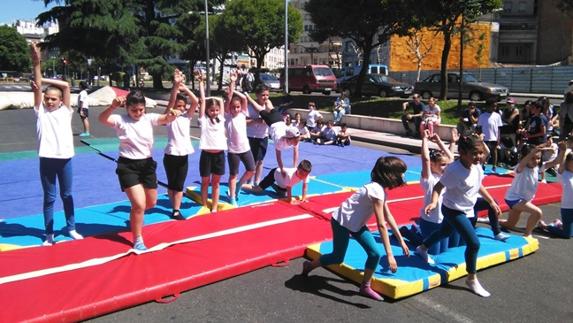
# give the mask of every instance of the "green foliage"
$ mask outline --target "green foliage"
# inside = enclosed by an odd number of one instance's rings
[[[14,71],[21,72],[25,70],[29,67],[31,62],[28,47],[25,38],[16,31],[16,29],[8,26],[0,26],[0,70]]]

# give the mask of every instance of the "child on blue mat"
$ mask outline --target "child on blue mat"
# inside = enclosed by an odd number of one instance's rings
[[[64,81],[42,78],[41,65],[41,55],[40,50],[36,44],[30,44],[33,67],[33,77],[32,88],[34,96],[34,109],[37,119],[36,126],[37,130],[38,152],[40,160],[40,177],[44,194],[43,199],[43,212],[45,228],[45,239],[42,245],[47,246],[54,244],[53,215],[56,196],[56,180],[58,180],[61,198],[63,203],[66,220],[66,226],[67,232],[72,239],[82,239],[83,237],[76,231],[74,206],[72,192],[72,158],[75,153],[71,123],[74,111],[70,105],[70,88],[68,83]],[[48,85],[42,97],[42,84]]]
[[[530,214],[526,226],[524,237],[530,237],[538,222],[542,219],[543,213],[541,209],[532,203],[532,201],[536,193],[539,181],[539,167],[542,151],[551,149],[547,147],[527,145],[522,146],[521,153],[522,158],[515,170],[516,173],[511,185],[505,195],[505,202],[510,208],[508,219],[500,223],[505,229],[514,229],[519,219],[522,212],[526,212]]]
[[[180,211],[183,194],[184,185],[188,170],[188,155],[195,152],[190,139],[190,130],[192,117],[198,104],[198,99],[184,84],[184,76],[182,72],[176,69],[173,76],[173,84],[169,102],[164,113],[168,113],[173,109],[179,110],[181,114],[174,120],[167,124],[168,134],[168,142],[165,148],[165,152],[163,162],[168,182],[168,194],[172,207],[172,218],[178,220],[184,220],[185,218]],[[191,105],[188,104],[188,97],[191,101]],[[184,91],[185,95],[179,93]]]
[[[468,218],[474,216],[474,206],[480,194],[491,206],[495,211],[497,215],[501,214],[500,208],[482,184],[484,174],[480,164],[484,154],[483,141],[476,135],[461,137],[458,141],[458,150],[460,154],[460,158],[447,166],[440,180],[434,187],[432,194],[432,201],[424,208],[427,215],[437,207],[442,190],[446,188],[442,202],[442,213],[444,217],[439,229],[434,232],[424,240],[423,244],[416,248],[416,253],[431,265],[435,262],[428,254],[428,248],[438,241],[450,235],[455,229],[466,243],[465,259],[468,276],[466,283],[471,291],[482,297],[489,297],[490,293],[483,288],[477,278],[477,257],[480,246],[480,242],[472,224]]]
[[[182,113],[178,110],[170,110],[167,114],[145,113],[145,106],[146,100],[141,91],[132,91],[126,96],[115,97],[110,106],[99,115],[99,122],[109,127],[114,128],[120,141],[116,172],[121,186],[121,190],[125,192],[131,204],[130,215],[130,224],[133,237],[133,250],[142,251],[147,250],[142,235],[144,211],[155,206],[157,199],[157,177],[156,172],[157,164],[152,157],[154,138],[153,127],[166,124],[173,121]],[[126,109],[127,114],[114,114],[115,110],[124,105]]]
[[[549,224],[546,224],[542,221],[540,221],[540,227],[548,231],[548,232],[561,238],[570,239],[573,234],[573,153],[571,149],[567,147],[567,143],[564,141],[559,144],[560,148],[559,155],[557,159],[559,163],[558,174],[562,187],[561,208],[561,220],[558,219]],[[573,138],[570,137],[571,142],[573,143]]]
[[[258,185],[254,186],[246,183],[242,188],[258,193],[264,192],[262,191],[271,186],[280,197],[286,197],[289,203],[297,203],[297,201],[292,198],[292,187],[302,180],[302,191],[301,202],[305,202],[308,189],[308,176],[312,170],[312,166],[311,162],[307,160],[302,160],[296,168],[285,168],[286,175],[283,176],[278,167],[272,169]]]
[[[404,174],[407,169],[406,164],[400,159],[396,157],[380,157],[371,172],[371,182],[365,185],[343,202],[339,208],[333,212],[331,222],[333,237],[333,253],[323,255],[319,258],[312,261],[304,261],[302,275],[306,276],[316,267],[342,263],[348,247],[350,235],[364,248],[368,256],[365,264],[363,280],[360,289],[360,294],[378,301],[382,301],[383,297],[371,289],[371,279],[380,261],[381,253],[372,234],[366,224],[374,213],[376,217],[378,230],[387,255],[388,266],[392,272],[396,272],[398,267],[392,251],[389,235],[387,231],[387,224],[390,226],[403,251],[404,255],[409,256],[409,250],[400,233],[392,214],[387,206],[385,189],[390,189],[398,187],[404,184]]]

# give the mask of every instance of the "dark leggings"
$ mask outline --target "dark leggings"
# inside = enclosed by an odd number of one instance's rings
[[[548,225],[547,229],[550,233],[562,238],[569,239],[571,238],[573,231],[573,209],[569,209],[561,208],[561,216],[563,225],[562,229]]]
[[[277,109],[273,109],[269,111],[265,110],[259,112],[260,117],[261,117],[268,126],[270,126],[275,123],[279,122],[284,120],[283,119],[281,114]]]

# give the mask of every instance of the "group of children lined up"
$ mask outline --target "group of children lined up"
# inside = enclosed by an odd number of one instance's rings
[[[145,98],[140,91],[132,91],[126,96],[116,97],[108,107],[97,117],[100,123],[115,129],[120,142],[116,172],[121,188],[126,194],[131,204],[130,221],[134,250],[146,250],[142,235],[143,213],[157,202],[157,164],[152,158],[152,150],[154,141],[153,126],[166,125],[168,130],[168,140],[163,161],[168,181],[168,194],[173,207],[172,218],[184,219],[180,209],[188,166],[188,155],[194,152],[190,137],[190,122],[195,109],[199,107],[199,122],[201,127],[200,148],[201,203],[212,212],[218,210],[220,176],[225,175],[225,150],[229,166],[229,202],[236,204],[237,190],[242,187],[257,192],[271,186],[281,195],[287,197],[290,202],[297,203],[292,197],[291,189],[294,184],[303,181],[302,201],[306,198],[306,185],[312,166],[308,160],[298,161],[298,146],[300,134],[297,128],[286,124],[280,112],[274,108],[268,99],[269,91],[264,87],[257,88],[257,100],[251,99],[249,95],[235,91],[236,72],[232,73],[226,101],[215,97],[205,97],[203,74],[195,74],[199,84],[199,98],[184,85],[182,72],[175,70],[173,77],[173,86],[168,105],[163,114],[145,112]],[[42,78],[40,52],[36,44],[31,44],[34,72],[34,80],[32,84],[34,95],[34,110],[37,116],[37,129],[40,163],[40,174],[44,195],[43,210],[46,236],[43,245],[54,245],[53,208],[56,196],[56,181],[58,181],[67,224],[65,228],[72,239],[84,238],[76,231],[72,191],[72,160],[74,149],[71,123],[73,112],[70,106],[70,88],[67,82]],[[262,163],[266,153],[269,137],[273,140],[278,167],[272,169],[261,182]],[[282,159],[282,151],[293,148],[293,168],[284,166]],[[246,170],[236,186],[240,162],[244,164]],[[208,187],[211,186],[211,203],[208,203]],[[115,113],[119,107],[125,107],[125,113]],[[255,176],[255,185],[245,184]],[[42,84],[48,85],[42,97]]]

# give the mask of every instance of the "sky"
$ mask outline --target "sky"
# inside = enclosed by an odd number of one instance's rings
[[[16,20],[33,20],[40,13],[48,10],[55,5],[51,3],[47,9],[44,5],[44,0],[0,0],[0,24],[8,24],[13,22]]]

